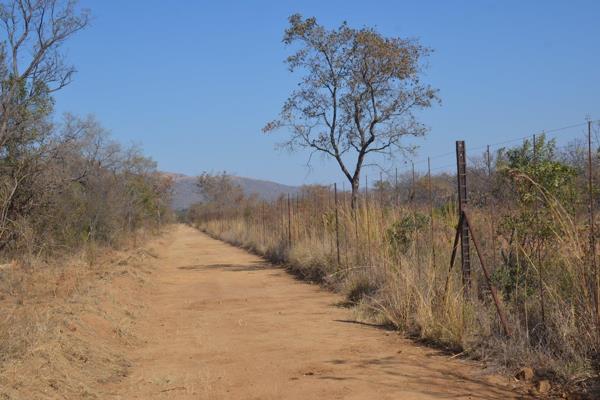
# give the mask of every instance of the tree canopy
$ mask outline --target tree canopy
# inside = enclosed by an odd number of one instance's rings
[[[416,40],[384,36],[372,28],[353,29],[344,22],[337,29],[329,30],[317,23],[315,18],[304,18],[297,13],[289,17],[289,26],[285,32],[283,42],[287,45],[298,45],[296,51],[287,58],[286,62],[291,72],[302,71],[303,75],[298,85],[286,101],[278,118],[266,124],[262,131],[269,132],[282,128],[290,130],[290,138],[282,144],[290,150],[309,149],[313,153],[318,152],[335,159],[341,170],[351,184],[353,192],[353,204],[358,190],[361,170],[368,155],[372,153],[390,157],[409,148],[402,140],[405,136],[423,136],[428,129],[416,119],[415,111],[430,107],[438,100],[437,90],[421,82],[423,60],[432,52]]]

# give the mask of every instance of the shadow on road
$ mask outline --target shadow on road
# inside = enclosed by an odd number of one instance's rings
[[[220,270],[234,272],[249,272],[254,271],[276,269],[277,267],[264,262],[260,262],[256,261],[258,262],[254,262],[243,264],[205,264],[189,265],[177,267],[177,269],[191,271],[197,271]]]

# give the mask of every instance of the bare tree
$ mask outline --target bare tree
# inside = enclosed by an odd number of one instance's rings
[[[0,24],[3,28],[0,52],[0,79],[2,83],[0,90],[0,149],[5,146],[12,136],[18,135],[24,123],[23,119],[29,114],[22,111],[33,107],[38,111],[48,111],[52,105],[50,94],[62,88],[70,82],[75,69],[66,63],[60,50],[64,42],[75,33],[89,24],[89,14],[87,10],[78,11],[76,0],[5,0],[0,2]]]
[[[423,136],[428,129],[416,120],[414,111],[429,107],[438,100],[437,91],[420,81],[424,58],[431,52],[415,40],[385,37],[371,28],[353,29],[345,23],[335,30],[329,30],[318,24],[315,18],[304,19],[297,13],[289,18],[290,26],[286,29],[283,41],[286,45],[299,44],[300,48],[285,60],[291,71],[301,70],[305,73],[299,83],[299,88],[292,93],[285,103],[278,119],[266,124],[262,131],[269,132],[281,128],[288,128],[291,132],[290,138],[283,145],[291,150],[306,148],[311,150],[311,155],[318,152],[335,159],[352,187],[352,207],[356,206],[361,170],[365,164],[365,160],[371,153],[392,157],[395,152],[410,149],[400,141],[405,136]]]
[[[52,93],[70,83],[74,69],[65,63],[60,47],[73,34],[86,26],[89,20],[88,11],[78,11],[76,0],[0,0],[0,242],[12,232],[8,225],[14,225],[15,216],[27,214],[36,203],[41,188],[37,186],[38,178],[44,171],[44,162],[56,149],[53,125],[50,118],[53,107]]]
[[[112,243],[144,226],[158,225],[167,217],[171,182],[156,170],[156,164],[135,147],[126,148],[110,138],[109,133],[92,117],[82,119],[67,114],[62,123],[53,118],[53,93],[70,83],[75,69],[66,63],[61,48],[67,39],[89,23],[88,11],[79,9],[75,0],[0,0],[0,249],[4,255],[13,254],[48,252],[80,247],[91,242]]]

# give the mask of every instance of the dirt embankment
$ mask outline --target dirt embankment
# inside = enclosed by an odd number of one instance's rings
[[[103,399],[107,397],[106,385],[123,380],[132,368],[129,353],[144,343],[136,331],[136,323],[148,310],[139,294],[148,290],[158,257],[154,249],[166,246],[171,235],[147,241],[145,247],[119,251],[98,250],[90,266],[90,253],[85,253],[48,264],[37,262],[27,265],[20,263],[4,265],[0,272],[0,399]]]
[[[478,365],[458,359],[452,359],[436,350],[418,346],[393,332],[356,321],[352,311],[339,306],[343,299],[316,286],[299,282],[285,272],[244,251],[212,239],[188,227],[176,226],[162,239],[153,243],[149,252],[141,252],[141,258],[114,262],[105,283],[95,285],[79,298],[74,295],[74,303],[64,316],[57,336],[29,351],[28,356],[13,366],[5,366],[1,376],[5,399],[55,398],[144,399],[510,399],[524,398],[514,381],[487,373]]]

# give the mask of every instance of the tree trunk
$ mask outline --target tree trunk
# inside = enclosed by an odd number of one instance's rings
[[[352,210],[356,210],[358,206],[358,199],[360,187],[360,179],[358,175],[355,175],[351,181],[350,179],[351,187],[351,206]]]

